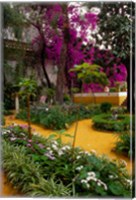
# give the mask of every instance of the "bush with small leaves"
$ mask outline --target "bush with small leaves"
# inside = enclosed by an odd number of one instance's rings
[[[100,107],[100,108],[103,113],[107,113],[110,112],[112,105],[111,103],[105,102],[101,104]]]
[[[121,132],[125,131],[130,130],[130,117],[127,115],[118,115],[116,119],[115,116],[111,114],[100,114],[102,115],[97,115],[92,118],[93,120],[94,127],[99,130],[104,130],[116,132]]]

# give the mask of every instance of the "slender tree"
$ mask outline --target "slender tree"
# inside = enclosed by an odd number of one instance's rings
[[[135,92],[135,76],[134,78],[135,70],[135,63],[134,65],[135,57],[134,53],[135,51],[135,32],[134,34],[135,28],[134,29],[135,23],[135,14],[134,3],[132,2],[113,2],[111,3],[103,2],[95,6],[100,8],[100,10],[98,27],[99,29],[99,34],[96,35],[97,43],[98,45],[103,44],[106,48],[111,47],[111,49],[115,56],[121,58],[123,63],[126,65],[128,77],[127,75],[127,107],[128,111],[130,111],[131,103],[132,105],[132,110],[134,114],[135,104],[134,96]],[[132,102],[131,100],[130,102],[131,98],[132,96]],[[132,86],[132,91],[131,88],[131,84]]]

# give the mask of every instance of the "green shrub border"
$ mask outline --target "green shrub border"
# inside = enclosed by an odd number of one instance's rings
[[[100,114],[102,115],[97,115],[92,118],[94,124],[94,128],[98,129],[99,130],[104,130],[118,132],[126,131],[130,129],[130,117],[126,115],[118,115],[118,119],[117,120],[112,118],[112,114]],[[121,120],[118,120],[119,119]]]

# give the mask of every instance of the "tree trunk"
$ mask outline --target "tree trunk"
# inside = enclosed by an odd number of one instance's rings
[[[29,139],[31,139],[32,138],[31,127],[30,112],[30,95],[28,95],[27,98],[27,115],[28,129]]]
[[[19,96],[16,92],[15,97],[15,106],[16,114],[20,113],[19,112]]]
[[[51,83],[46,70],[45,65],[45,54],[44,49],[44,45],[43,43],[43,48],[41,52],[41,61],[43,72],[47,82],[48,87],[51,88]]]
[[[65,18],[63,26],[63,43],[61,51],[60,59],[58,67],[57,81],[56,92],[56,101],[61,104],[63,103],[63,98],[64,96],[63,91],[64,93],[64,88],[66,85],[65,71],[67,59],[68,46],[69,36],[69,22],[68,17],[67,4],[63,4],[62,6],[64,18]]]
[[[65,83],[65,66],[66,56],[67,52],[66,54],[67,51],[66,48],[66,44],[63,44],[62,50],[61,54],[60,61],[58,68],[57,80],[56,91],[56,101],[61,104],[63,103],[63,98],[64,94],[63,94]]]

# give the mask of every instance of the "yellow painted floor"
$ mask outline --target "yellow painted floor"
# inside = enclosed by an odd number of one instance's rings
[[[76,141],[76,146],[82,147],[84,149],[88,151],[91,150],[95,150],[97,154],[102,155],[100,154],[104,154],[108,156],[112,159],[116,159],[117,160],[121,159],[125,160],[127,164],[127,168],[131,175],[132,173],[132,163],[129,159],[124,156],[119,155],[115,154],[112,150],[114,147],[117,140],[117,136],[114,134],[110,132],[101,132],[93,129],[92,125],[92,121],[89,119],[85,120],[83,120],[79,121],[78,126]],[[4,184],[2,192],[2,196],[12,196],[17,195],[17,191],[13,189],[9,183],[8,183],[6,178],[4,174],[3,177],[3,184]],[[34,132],[38,133],[44,136],[49,136],[54,131],[46,129],[40,126],[32,124],[32,128]],[[21,120],[15,119],[14,116],[9,116],[7,117],[6,118],[6,125],[9,125],[13,123],[22,124],[27,124],[27,123]],[[75,122],[66,132],[72,135],[73,135],[75,127]],[[67,137],[63,137],[63,142],[70,143],[72,143],[73,138]]]

